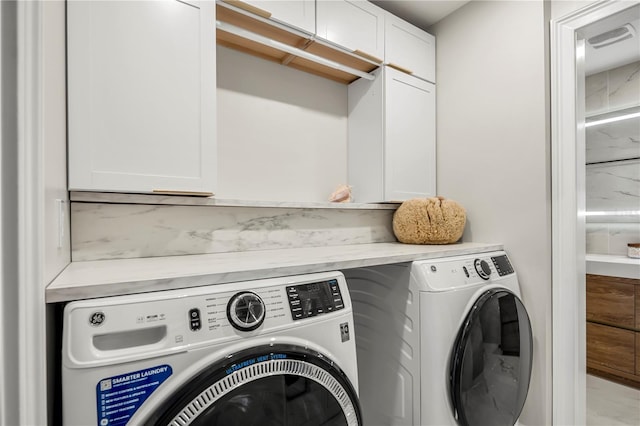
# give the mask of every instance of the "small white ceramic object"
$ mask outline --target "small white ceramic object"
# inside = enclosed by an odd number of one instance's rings
[[[640,243],[631,243],[627,244],[628,249],[627,252],[628,257],[633,258],[640,258]]]

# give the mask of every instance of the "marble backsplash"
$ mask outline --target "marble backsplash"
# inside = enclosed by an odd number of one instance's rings
[[[627,243],[640,243],[640,223],[586,223],[586,252],[592,254],[627,255]]]
[[[139,204],[122,204],[71,202],[72,261],[78,261],[213,253],[371,243],[396,241],[392,228],[393,209],[337,209],[194,206]]]

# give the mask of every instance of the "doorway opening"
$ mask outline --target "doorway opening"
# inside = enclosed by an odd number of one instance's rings
[[[586,318],[593,318],[593,303],[587,303],[587,293],[591,297],[595,287],[585,281],[587,272],[597,275],[604,272],[617,278],[616,266],[608,262],[591,262],[593,256],[628,258],[618,248],[620,238],[631,238],[635,229],[640,233],[640,206],[635,209],[640,192],[637,178],[624,178],[625,170],[639,169],[640,156],[613,158],[611,146],[605,149],[597,141],[598,126],[606,126],[605,120],[620,121],[619,116],[633,114],[635,107],[640,107],[640,99],[619,102],[622,91],[617,89],[611,98],[608,84],[616,81],[617,68],[632,67],[636,59],[627,59],[615,64],[612,52],[629,40],[639,50],[634,15],[640,7],[637,2],[598,2],[552,22],[552,164],[553,276],[553,424],[591,424],[590,416],[600,409],[593,404],[600,378],[586,373],[588,365],[591,372],[604,352],[615,358],[613,349],[599,348],[600,355],[587,354],[588,338],[593,340],[602,326],[612,326],[599,318],[587,324]],[[632,322],[624,330],[627,340],[640,341],[635,336],[637,323]],[[640,369],[640,358],[634,354],[626,369],[635,373],[636,363]],[[640,283],[640,263],[631,260],[629,271],[636,271]],[[622,81],[639,83],[640,69],[631,77]],[[640,121],[628,121],[626,127],[640,128]],[[608,82],[593,92],[599,78]],[[607,131],[609,136],[619,133],[622,126],[616,125],[616,131]],[[637,399],[630,414],[638,416]],[[620,191],[621,182],[626,182],[631,188]],[[628,424],[638,424],[639,419],[631,417]],[[606,102],[598,106],[595,100],[598,96]],[[613,57],[602,59],[605,51]],[[592,269],[603,265],[610,269]],[[633,350],[640,349],[640,344],[634,344]],[[607,300],[605,295],[594,300]],[[592,424],[602,423],[601,418]],[[611,185],[611,178],[618,183]]]

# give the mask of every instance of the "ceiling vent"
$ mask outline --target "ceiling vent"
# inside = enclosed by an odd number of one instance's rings
[[[630,24],[626,24],[621,27],[603,33],[590,38],[587,41],[592,47],[596,49],[608,46],[615,43],[632,38],[636,36],[636,31],[634,27]]]

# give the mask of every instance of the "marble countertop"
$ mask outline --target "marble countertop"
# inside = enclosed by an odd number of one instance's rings
[[[586,273],[590,274],[620,277],[625,278],[640,279],[640,259],[631,258],[623,255],[588,254],[586,255]]]
[[[162,257],[72,262],[62,272],[46,289],[46,301],[50,303],[109,296],[130,294],[275,277],[412,261],[417,260],[478,253],[503,249],[502,244],[462,243],[447,245],[410,245],[398,243],[372,243],[352,245],[257,251],[253,251]]]
[[[222,199],[212,197],[205,197],[178,195],[152,194],[115,193],[101,192],[90,192],[76,191],[70,193],[70,202],[84,202],[130,204],[175,205],[207,206],[214,207],[249,207],[272,208],[327,209],[351,209],[374,210],[396,210],[401,202],[377,203],[348,203],[267,201]]]

